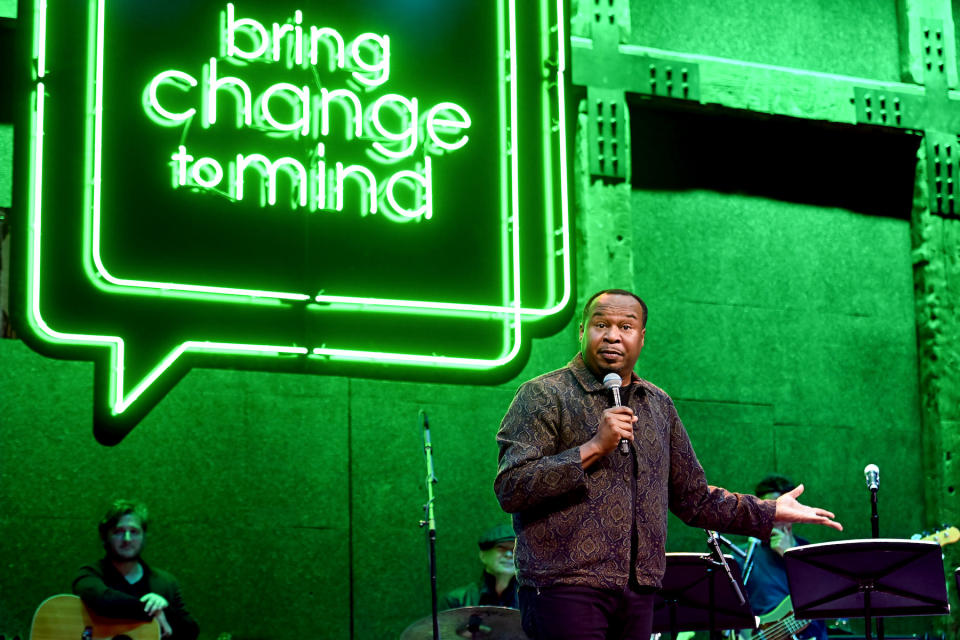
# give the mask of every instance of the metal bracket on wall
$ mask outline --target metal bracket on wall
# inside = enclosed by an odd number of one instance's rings
[[[915,107],[919,107],[922,112],[922,98],[918,100],[913,96],[906,96],[892,91],[886,92],[858,87],[854,87],[854,101],[857,124],[868,124],[904,128],[910,128],[911,116],[915,121],[917,113]]]
[[[630,145],[629,140],[629,116],[623,91],[587,87],[587,123],[590,173],[594,176],[624,181],[629,180]]]
[[[927,108],[925,133],[929,206],[932,213],[952,216],[958,214],[956,177],[958,166],[958,154],[960,147],[956,133],[960,128],[960,119],[956,114],[956,107],[949,98],[948,87],[948,72],[945,54],[945,40],[943,24],[940,19],[921,19],[922,37],[922,57],[925,89],[927,98]]]
[[[651,57],[644,57],[642,64],[647,69],[647,83],[648,91],[640,91],[650,95],[699,101],[699,68],[697,64],[678,63],[674,61],[659,60]]]
[[[573,71],[573,83],[581,85],[624,90],[632,93],[700,102],[700,69],[698,63],[658,58],[646,55],[634,55],[629,53],[629,47],[618,48],[612,51],[599,48],[597,40],[574,39],[572,43]]]
[[[956,101],[950,98],[948,90],[948,78],[951,68],[946,57],[947,45],[942,21],[937,19],[921,19],[922,41],[923,94],[917,94],[872,88],[855,87],[853,100],[857,123],[923,131],[926,154],[929,210],[934,214],[954,216],[960,213],[957,197],[958,154],[960,149],[956,132],[960,131],[960,111]]]
[[[592,176],[621,181],[629,180],[629,118],[623,88],[605,84],[602,68],[609,68],[609,63],[619,55],[619,47],[624,35],[621,22],[629,22],[629,4],[621,0],[594,0],[582,10],[588,11],[591,48],[598,57],[588,60],[581,57],[574,61],[574,67],[578,65],[592,78],[587,83],[586,99],[589,170]]]
[[[602,38],[606,35],[601,31],[608,30],[613,44],[628,40],[630,32],[630,0],[593,0],[589,7],[584,7],[583,11],[587,12],[588,16],[582,16],[588,19],[590,37],[595,40]]]
[[[948,86],[947,67],[945,52],[944,30],[942,20],[926,18],[921,20],[922,36],[923,40],[921,53],[924,70],[924,84],[928,91],[932,90],[940,92],[945,92]]]
[[[923,133],[926,152],[929,209],[934,215],[960,215],[960,204],[957,200],[957,173],[960,168],[958,136],[952,133],[945,133],[940,127],[953,131],[960,130],[955,106],[948,101],[935,101],[921,96],[907,95],[856,88],[854,97],[857,124],[869,124],[904,129],[910,129]]]
[[[936,214],[953,216],[960,213],[960,209],[957,205],[957,189],[958,155],[960,151],[957,136],[928,131],[925,137],[928,165],[929,201],[929,209]]]

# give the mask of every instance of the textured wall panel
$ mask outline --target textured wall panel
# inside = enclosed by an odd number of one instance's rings
[[[12,125],[0,124],[0,207],[10,207],[12,203],[13,157],[13,129]]]
[[[0,340],[0,428],[3,432],[0,538],[4,539],[4,571],[0,573],[0,618],[17,626],[2,631],[25,633],[34,608],[51,593],[67,591],[79,565],[101,556],[95,525],[113,496],[132,496],[146,501],[154,517],[144,558],[175,573],[182,579],[185,597],[207,633],[233,632],[235,639],[311,637],[320,619],[329,637],[347,637],[349,626],[349,520],[346,427],[347,384],[344,380],[217,371],[193,371],[125,443],[109,449],[95,443],[90,430],[90,366],[43,359],[16,341]],[[32,531],[44,532],[44,545],[37,544],[37,534]]]
[[[829,73],[893,81],[899,81],[898,40],[896,3],[871,0],[846,0],[826,3],[815,0],[774,0],[762,2],[717,2],[710,0],[687,0],[683,2],[631,0],[631,30],[627,42],[663,49]]]
[[[790,190],[798,201],[804,189],[814,201],[825,197],[815,154],[784,158],[779,174],[769,173],[761,195],[752,194],[749,179],[736,181],[746,193],[721,193],[696,189],[696,179],[712,161],[726,161],[746,173],[768,159],[716,144],[706,136],[702,152],[675,145],[639,145],[634,167],[642,175],[643,167],[669,164],[690,180],[685,189],[655,189],[654,179],[632,195],[635,283],[650,306],[650,321],[639,371],[676,397],[711,482],[749,492],[764,473],[779,470],[807,483],[809,501],[834,510],[848,529],[842,534],[810,526],[804,535],[819,541],[869,535],[868,506],[861,469],[872,461],[888,471],[882,498],[885,534],[906,537],[922,527],[920,426],[908,212],[905,201],[902,217],[873,216],[837,208],[770,199],[767,194]],[[769,407],[769,423],[710,415],[708,403]],[[675,550],[703,547],[700,534],[682,526],[671,529],[670,547]],[[758,455],[743,457],[743,442],[755,439]],[[672,117],[653,119],[661,137]],[[644,126],[642,109],[633,112],[634,131]],[[787,148],[794,134],[776,130]],[[688,123],[690,115],[676,115],[674,123]],[[742,146],[748,149],[757,141],[744,137]],[[692,408],[699,412],[687,418],[682,410]]]

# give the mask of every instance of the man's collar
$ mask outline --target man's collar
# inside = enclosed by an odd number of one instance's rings
[[[593,373],[586,365],[581,353],[579,351],[571,361],[568,366],[584,390],[589,393],[597,392],[604,389],[602,381],[597,379]],[[631,371],[631,378],[629,386],[637,386],[642,389],[641,380],[635,372]]]
[[[103,558],[103,565],[105,570],[114,572],[118,577],[123,575],[115,566],[108,555]],[[143,570],[143,576],[147,576],[152,572],[149,566],[141,557],[137,559]]]

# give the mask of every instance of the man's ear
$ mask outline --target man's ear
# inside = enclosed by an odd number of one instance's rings
[[[579,328],[579,340],[582,340],[584,333],[584,327],[583,323],[580,323]]]

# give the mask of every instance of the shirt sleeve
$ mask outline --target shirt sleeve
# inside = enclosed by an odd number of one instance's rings
[[[443,596],[439,604],[438,609],[442,611],[457,608],[463,606],[457,597],[459,590],[457,591],[448,593]]]
[[[497,437],[499,449],[499,467],[494,486],[501,507],[510,514],[534,507],[545,501],[586,486],[586,477],[581,462],[579,445],[559,451],[562,440],[559,430],[561,426],[560,407],[556,393],[541,384],[525,383],[518,391],[502,422]]]
[[[87,607],[96,613],[107,617],[150,621],[152,617],[145,613],[143,604],[134,596],[108,586],[101,575],[93,566],[83,566],[72,585],[73,593],[79,596]]]
[[[720,487],[708,485],[704,471],[696,456],[688,435],[671,401],[669,409],[671,413],[669,499],[670,510],[688,525],[766,539],[770,537],[776,506],[774,501],[765,501],[751,495],[730,492]]]
[[[158,585],[156,591],[162,595],[168,600],[169,605],[165,611],[165,616],[173,631],[171,640],[196,640],[199,634],[199,625],[186,608],[178,581],[167,573],[165,582],[162,586]]]

